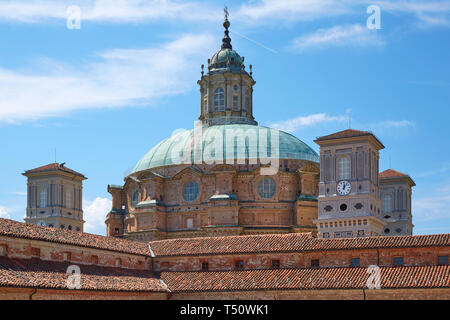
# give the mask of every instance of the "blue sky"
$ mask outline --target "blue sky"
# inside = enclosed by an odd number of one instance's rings
[[[179,128],[192,128],[199,114],[199,92],[196,82],[200,76],[200,68],[220,47],[223,30],[223,1],[86,0],[82,1],[0,0],[0,17],[0,216],[22,221],[26,204],[26,178],[21,175],[25,170],[53,162],[57,160],[87,176],[84,186],[84,207],[87,232],[105,234],[104,217],[110,206],[110,196],[106,190],[107,184],[122,184],[124,176],[151,147]],[[316,137],[348,128],[351,117],[351,128],[374,131],[387,148],[381,152],[380,169],[392,168],[410,175],[417,184],[413,193],[414,234],[450,233],[450,157],[448,120],[450,112],[450,1],[417,0],[413,1],[388,1],[251,0],[227,2],[230,14],[232,46],[245,59],[246,65],[252,64],[256,84],[254,90],[254,114],[259,124],[276,127],[293,134],[318,151],[313,141]],[[368,5],[379,5],[381,12],[381,30],[369,30],[366,25]],[[67,29],[67,7],[75,5],[81,9],[81,29]]]

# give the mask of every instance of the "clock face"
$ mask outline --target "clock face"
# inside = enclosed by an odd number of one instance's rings
[[[339,195],[348,195],[350,193],[351,189],[351,184],[347,181],[343,180],[345,181],[340,181],[337,186],[337,191]]]

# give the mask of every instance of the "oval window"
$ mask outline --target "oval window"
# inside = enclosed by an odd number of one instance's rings
[[[258,187],[258,193],[261,197],[266,199],[271,198],[275,195],[276,189],[276,184],[274,180],[270,178],[264,178],[259,182]]]
[[[189,202],[194,201],[197,197],[199,192],[199,188],[197,183],[193,181],[187,183],[184,188],[183,195],[184,199]]]

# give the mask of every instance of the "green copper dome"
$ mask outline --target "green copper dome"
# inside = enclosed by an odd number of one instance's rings
[[[312,161],[318,163],[319,158],[316,152],[306,144],[292,135],[278,130],[266,127],[242,124],[230,124],[228,125],[217,125],[204,128],[200,131],[196,129],[182,131],[173,135],[154,146],[134,167],[131,174],[150,169],[165,166],[200,163],[227,163],[227,159],[258,159],[270,157],[276,157],[280,159],[292,159]]]
[[[222,69],[226,69],[239,71],[243,69],[243,64],[242,59],[238,53],[234,50],[229,48],[225,48],[218,51],[212,58],[209,65],[209,71],[211,72],[216,71]]]

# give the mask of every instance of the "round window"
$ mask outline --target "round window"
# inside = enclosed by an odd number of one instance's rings
[[[270,178],[264,178],[259,182],[258,187],[258,194],[263,198],[267,198],[265,199],[271,198],[275,195],[276,189],[276,184],[274,180]]]
[[[383,231],[387,234],[391,233],[390,232],[390,229],[388,228],[387,228]]]
[[[191,181],[185,185],[183,193],[183,196],[186,201],[190,202],[196,199],[198,195],[199,191],[199,188],[197,183],[193,181]]]
[[[345,204],[341,204],[340,207],[341,212],[342,211],[346,211],[347,209],[347,205]]]
[[[234,85],[234,87],[233,87],[235,91],[238,91],[239,88],[238,85]]]

